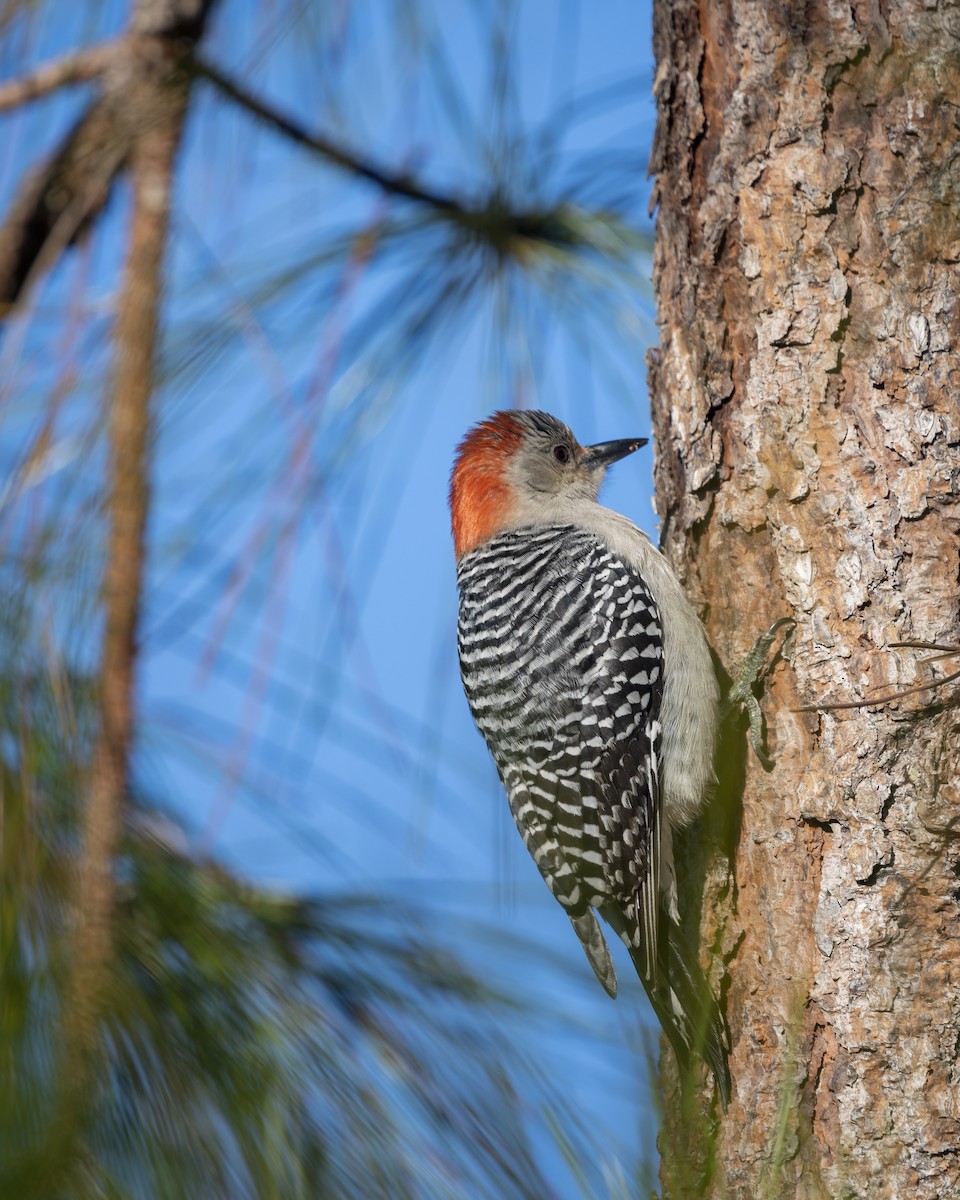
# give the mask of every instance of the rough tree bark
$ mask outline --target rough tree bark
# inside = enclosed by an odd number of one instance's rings
[[[734,1102],[716,1126],[668,1115],[661,1141],[664,1191],[668,1196],[922,1198],[960,1196],[960,770],[957,685],[872,708],[800,713],[805,703],[859,699],[924,680],[918,652],[885,650],[894,641],[960,642],[960,307],[960,8],[940,0],[818,0],[772,5],[763,0],[659,0],[655,5],[658,129],[653,158],[659,210],[656,264],[661,342],[650,369],[664,546],[702,610],[718,656],[732,670],[762,631],[782,615],[798,622],[763,696],[776,768],[767,775],[750,753],[724,766],[718,807],[733,834],[687,887],[702,906],[701,942],[717,946],[727,961],[726,1003],[733,1039]]]

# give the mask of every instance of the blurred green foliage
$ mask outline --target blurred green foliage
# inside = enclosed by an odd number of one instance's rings
[[[0,774],[3,791],[0,1036],[0,1195],[6,1197],[384,1197],[478,1196],[539,1198],[551,1194],[525,1132],[530,1123],[514,1081],[524,1074],[523,1057],[507,1040],[502,1019],[512,1006],[437,946],[420,919],[390,903],[341,895],[303,899],[252,888],[215,862],[192,858],[179,827],[158,810],[131,799],[118,876],[114,958],[92,1084],[78,1097],[65,1077],[64,1025],[71,930],[70,881],[92,688],[88,680],[60,677],[14,637],[7,621],[0,665]],[[563,1139],[578,1135],[570,1113],[544,1093]]]

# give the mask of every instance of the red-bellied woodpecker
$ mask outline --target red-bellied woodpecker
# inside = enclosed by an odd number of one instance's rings
[[[492,752],[521,836],[552,893],[564,908],[602,985],[614,997],[617,979],[596,913],[622,938],[683,1069],[695,1051],[710,1064],[725,1106],[730,1092],[725,1026],[709,985],[681,935],[672,858],[672,830],[688,823],[712,791],[719,691],[704,630],[667,561],[627,518],[600,505],[596,499],[607,467],[646,443],[641,438],[582,447],[565,424],[543,412],[499,412],[473,429],[460,445],[451,479],[451,506],[460,599],[458,638],[462,680],[474,719]]]

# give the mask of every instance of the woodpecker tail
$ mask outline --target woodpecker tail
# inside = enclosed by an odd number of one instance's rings
[[[601,914],[625,943],[657,1017],[677,1057],[682,1084],[689,1078],[692,1059],[698,1057],[705,1061],[715,1076],[722,1106],[726,1111],[731,1095],[731,1080],[728,1063],[729,1041],[726,1025],[710,986],[696,958],[690,954],[677,921],[665,906],[661,905],[659,919],[659,939],[656,977],[651,982],[646,973],[647,959],[639,938],[631,935],[630,924],[635,925],[636,917],[631,912],[626,919],[620,911],[604,908]]]
[[[569,917],[591,965],[600,982],[611,997],[616,999],[617,991],[617,980],[607,944],[600,926],[592,909],[587,909],[584,913],[577,915],[567,912]]]
[[[715,1076],[723,1109],[728,1108],[731,1092],[731,1080],[728,1063],[729,1039],[725,1022],[708,982],[697,960],[689,952],[678,923],[662,910],[660,923],[662,928],[660,966],[656,986],[647,989],[651,1003],[677,1056],[682,1077],[688,1077],[691,1058],[694,1053],[705,1061]]]

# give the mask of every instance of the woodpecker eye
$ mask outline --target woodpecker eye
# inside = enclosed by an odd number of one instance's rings
[[[562,444],[554,446],[553,453],[554,458],[560,463],[565,464],[569,462],[571,456],[569,448]]]

